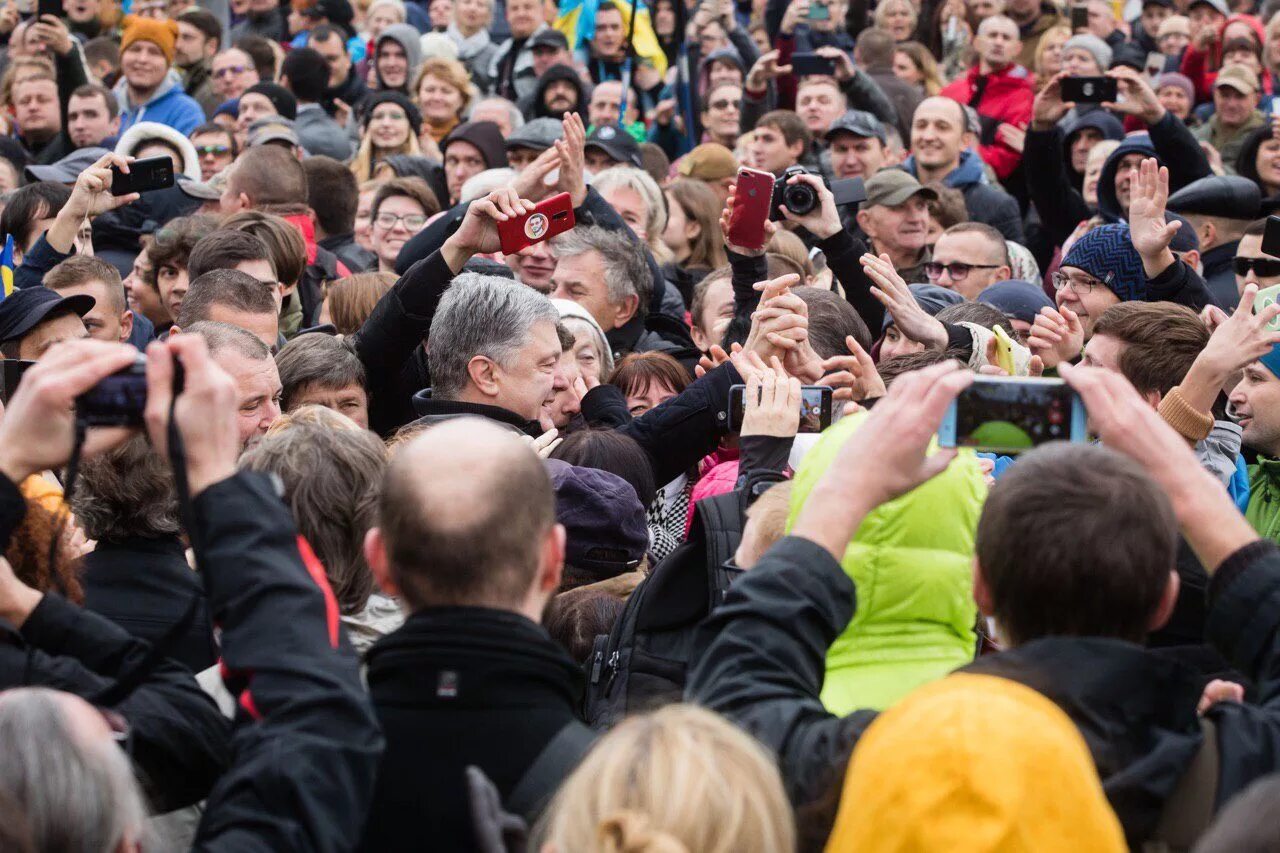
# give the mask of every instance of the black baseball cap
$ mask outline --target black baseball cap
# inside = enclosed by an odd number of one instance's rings
[[[533,50],[542,47],[548,47],[568,50],[568,42],[564,33],[551,27],[547,27],[532,36],[528,44],[529,49]]]
[[[642,163],[639,145],[629,133],[616,126],[607,125],[595,129],[586,139],[584,148],[594,147],[603,151],[612,159],[620,163],[632,165],[638,168],[642,167]]]
[[[887,136],[884,126],[876,116],[868,112],[859,110],[848,110],[833,122],[824,135],[827,141],[831,141],[836,134],[841,132],[848,133],[865,138],[877,138],[883,143],[887,143]]]
[[[61,296],[53,290],[41,286],[16,290],[9,296],[0,301],[0,344],[20,339],[45,320],[69,313],[82,317],[95,307],[95,298],[85,295]]]

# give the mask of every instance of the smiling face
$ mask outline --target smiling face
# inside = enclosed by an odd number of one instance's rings
[[[140,40],[132,43],[121,54],[121,70],[130,87],[140,92],[150,92],[157,88],[164,80],[170,64],[159,46],[152,42]]]
[[[239,435],[242,449],[257,443],[280,415],[281,407],[282,387],[273,357],[255,359],[245,356],[231,348],[225,348],[214,354],[212,359],[235,381],[239,397],[237,416]]]
[[[397,89],[406,86],[409,70],[407,54],[402,46],[393,39],[387,38],[378,43],[376,61],[377,73],[385,88]]]
[[[416,200],[407,196],[392,196],[383,200],[373,220],[372,239],[382,270],[392,271],[400,251],[406,242],[425,227],[427,217],[423,208]]]
[[[961,151],[966,147],[968,137],[961,108],[956,102],[946,98],[930,97],[921,102],[913,117],[911,132],[912,152],[919,163],[932,170],[950,169],[958,165]]]
[[[240,49],[233,48],[217,54],[212,63],[212,74],[216,93],[225,101],[240,97],[247,88],[259,82],[259,75],[250,57]]]
[[[457,119],[464,100],[463,93],[447,81],[433,74],[426,74],[421,81],[417,93],[420,108],[426,121],[434,125],[443,125]]]
[[[405,110],[395,103],[382,103],[377,106],[370,116],[367,132],[374,148],[378,150],[398,151],[407,144],[412,128]]]
[[[1086,341],[1091,337],[1093,324],[1107,309],[1121,302],[1115,293],[1095,277],[1078,268],[1063,266],[1062,271],[1072,283],[1072,287],[1063,287],[1055,291],[1055,301],[1059,309],[1065,307],[1070,309],[1079,316]]]
[[[359,192],[357,210],[354,222],[353,234],[357,244],[369,251],[374,251],[372,235],[372,221],[371,214],[373,197],[376,193],[376,187]]]
[[[556,260],[550,249],[548,241],[544,240],[525,247],[514,254],[504,254],[503,260],[521,282],[544,294],[550,294],[553,288],[552,278],[556,268]]]
[[[581,304],[606,331],[625,325],[634,311],[627,311],[624,306],[610,301],[605,278],[604,260],[598,252],[589,251],[582,254],[558,259],[553,277],[554,290],[552,295],[556,298],[567,299]]]
[[[1192,103],[1184,89],[1178,86],[1166,85],[1157,92],[1158,99],[1163,107],[1179,119],[1185,119],[1190,113]]]
[[[716,140],[731,146],[740,133],[741,106],[743,91],[740,86],[730,85],[712,89],[708,100],[704,102],[703,123],[707,131]]]

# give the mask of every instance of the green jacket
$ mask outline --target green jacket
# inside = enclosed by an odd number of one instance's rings
[[[1280,460],[1267,459],[1259,456],[1257,464],[1248,467],[1250,483],[1250,498],[1245,514],[1248,521],[1261,536],[1276,542],[1280,542]]]
[[[831,713],[842,716],[858,708],[884,709],[918,686],[941,677],[972,660],[976,649],[975,625],[977,617],[972,588],[972,565],[977,524],[987,489],[972,452],[964,452],[942,474],[904,496],[878,507],[866,517],[844,555],[842,565],[856,585],[856,609],[853,619],[828,651],[822,702]],[[804,457],[794,481],[788,531],[816,483],[864,417],[854,415],[832,425]]]

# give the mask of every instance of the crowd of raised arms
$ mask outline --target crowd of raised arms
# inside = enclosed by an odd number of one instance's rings
[[[538,853],[1277,853],[1280,843],[1280,221],[1280,88],[1280,0],[560,0],[98,0],[0,0],[0,853],[150,853],[187,850]]]

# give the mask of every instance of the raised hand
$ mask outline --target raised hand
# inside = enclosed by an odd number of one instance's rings
[[[1061,89],[1061,81],[1069,76],[1064,72],[1056,75],[1037,93],[1033,101],[1032,124],[1033,129],[1044,131],[1049,130],[1071,109],[1075,106],[1074,102],[1066,102],[1062,100]]]
[[[532,201],[521,198],[515,189],[505,188],[494,191],[484,198],[475,200],[468,208],[461,225],[445,242],[441,249],[442,255],[450,268],[456,275],[466,263],[473,255],[495,252],[501,248],[496,224],[532,212],[536,206]]]
[[[1219,394],[1239,371],[1269,352],[1275,345],[1280,344],[1280,332],[1270,328],[1270,324],[1280,315],[1280,303],[1269,304],[1258,313],[1254,313],[1258,287],[1253,283],[1245,287],[1235,312],[1228,317],[1219,309],[1215,309],[1222,318],[1213,327],[1209,342],[1198,355],[1179,386],[1179,390],[1188,404],[1198,411],[1210,412]]]
[[[886,387],[871,357],[852,336],[846,336],[845,343],[852,355],[836,355],[822,362],[823,375],[815,384],[833,387],[833,400],[838,402],[863,401],[884,396]]]
[[[1153,276],[1164,270],[1175,260],[1169,247],[1174,236],[1182,225],[1179,221],[1167,222],[1165,214],[1169,190],[1168,168],[1160,166],[1154,158],[1147,158],[1140,163],[1136,181],[1131,182],[1132,190],[1129,215],[1131,241],[1141,257],[1148,275]]]
[[[559,166],[560,170],[557,181],[557,190],[570,193],[572,206],[576,209],[585,202],[587,194],[585,179],[585,160],[584,149],[586,133],[581,116],[576,113],[566,113],[563,120],[564,138],[555,141],[554,146],[559,158]]]
[[[554,146],[542,152],[531,164],[518,174],[512,182],[511,187],[520,198],[529,200],[535,203],[547,197],[551,189],[545,180],[552,171],[562,164],[559,146]],[[585,187],[582,191],[582,196],[585,200]]]
[[[922,309],[907,285],[896,271],[887,255],[876,256],[867,252],[860,260],[868,277],[877,284],[869,292],[883,304],[900,331],[909,338],[932,348],[945,349],[947,342],[947,334],[944,325]]]
[[[741,432],[742,436],[758,435],[780,437],[793,437],[798,431],[800,419],[801,385],[799,380],[789,375],[775,356],[768,365],[760,363],[747,380],[744,396],[745,408]]]
[[[815,52],[818,56],[835,60],[835,78],[841,82],[847,81],[853,77],[856,72],[856,68],[847,52],[837,47],[828,45],[816,48]]]
[[[1036,317],[1026,343],[1034,354],[1040,357],[1044,368],[1052,368],[1076,358],[1081,354],[1084,344],[1083,327],[1077,314],[1064,306],[1060,310],[1045,306]]]
[[[765,239],[763,245],[759,248],[744,247],[730,242],[729,237],[732,213],[735,204],[736,184],[730,184],[727,200],[719,221],[721,229],[727,248],[736,253],[748,257],[755,257],[762,256],[767,252],[767,248],[778,228],[775,222],[767,219],[764,226]]]
[[[767,88],[769,81],[783,75],[791,73],[792,69],[790,65],[778,65],[780,54],[778,50],[771,50],[761,55],[749,71],[745,83],[745,90],[752,92],[760,92]],[[807,13],[808,0],[798,0],[798,2],[805,3]]]
[[[1151,126],[1162,120],[1166,112],[1146,76],[1134,69],[1124,66],[1119,66],[1106,72],[1106,76],[1117,80],[1118,93],[1121,97],[1115,102],[1105,102],[1101,104],[1103,108],[1124,114],[1135,115],[1146,121]]]
[[[793,214],[783,205],[779,209],[784,219],[802,226],[819,239],[825,239],[841,231],[842,227],[833,194],[820,177],[812,174],[794,175],[786,181],[791,186],[802,182],[812,187],[818,195],[819,204],[807,214],[800,216]],[[828,48],[839,52],[837,48]]]

